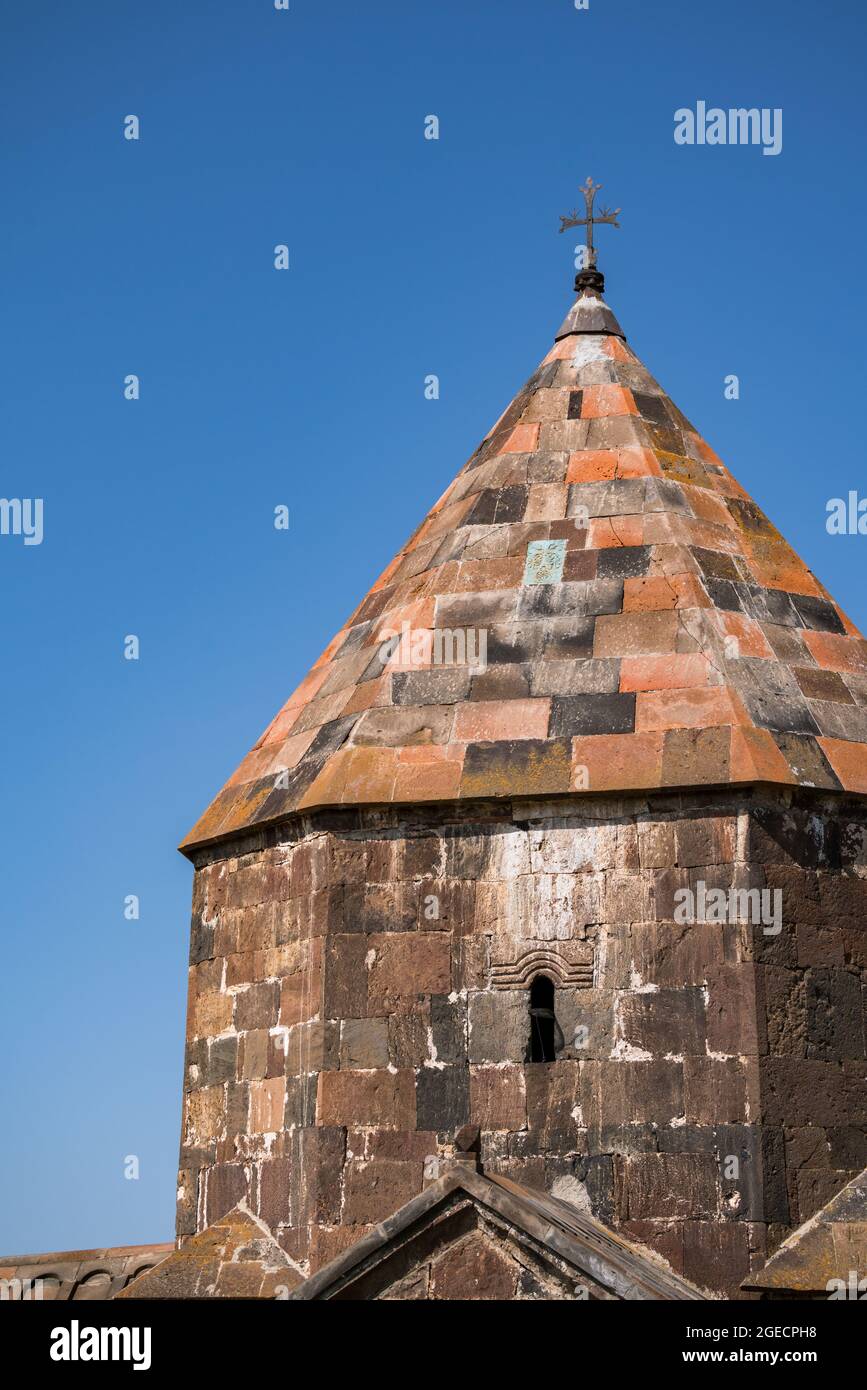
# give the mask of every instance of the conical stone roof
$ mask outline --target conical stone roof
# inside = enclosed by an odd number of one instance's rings
[[[604,298],[592,287],[581,292],[547,356],[397,556],[393,559],[185,840],[185,850],[306,810],[323,807],[678,788],[760,782],[867,793],[867,642],[633,353]]]

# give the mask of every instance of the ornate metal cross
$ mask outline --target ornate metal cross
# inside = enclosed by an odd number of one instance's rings
[[[619,228],[617,217],[621,211],[620,207],[613,210],[603,207],[594,217],[594,202],[596,193],[601,189],[602,185],[595,185],[589,176],[581,189],[586,205],[586,217],[579,218],[576,210],[567,216],[561,217],[560,233],[576,226],[587,226],[587,236],[588,268],[596,268],[596,251],[593,239],[593,227],[598,224],[608,224]]]

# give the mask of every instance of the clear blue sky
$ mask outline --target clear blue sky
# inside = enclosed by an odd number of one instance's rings
[[[585,13],[568,0],[293,1],[287,14],[267,0],[6,1],[0,95],[4,165],[1,495],[45,498],[43,545],[0,536],[3,640],[3,1031],[0,1253],[169,1239],[173,1233],[191,872],[175,845],[547,349],[570,301],[573,239],[556,233],[588,173],[623,210],[622,229],[598,234],[610,301],[638,353],[853,617],[863,626],[865,538],[826,535],[825,500],[866,485],[864,465],[864,7],[854,1],[736,0],[714,5],[658,0],[593,0]],[[784,109],[783,150],[675,146],[673,112],[698,102]],[[272,269],[274,244],[289,244],[291,270]],[[123,400],[126,374],[141,375],[141,400]],[[127,633],[141,638],[140,662],[122,659]],[[441,118],[440,142],[423,140],[425,115]],[[723,399],[725,374],[739,374],[741,400]],[[141,140],[123,140],[123,118],[140,116]],[[426,374],[441,376],[441,400],[424,400]],[[140,895],[141,920],[124,920],[125,895]],[[290,506],[290,531],[273,530],[273,508]],[[123,1179],[127,1154],[139,1156],[140,1180]]]

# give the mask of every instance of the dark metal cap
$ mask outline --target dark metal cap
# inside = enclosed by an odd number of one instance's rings
[[[625,340],[625,335],[616,318],[602,297],[602,289],[597,282],[605,283],[600,272],[587,270],[580,273],[576,280],[576,287],[579,291],[579,296],[557,333],[556,340],[575,334],[593,334],[619,337]],[[595,277],[592,284],[588,283],[588,277]]]

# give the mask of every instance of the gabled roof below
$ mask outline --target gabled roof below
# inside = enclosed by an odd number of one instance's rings
[[[749,1276],[741,1286],[746,1289],[779,1292],[830,1294],[830,1281],[840,1280],[848,1284],[850,1272],[856,1271],[856,1278],[862,1278],[867,1267],[867,1168],[837,1193],[830,1202],[787,1238],[761,1270]]]
[[[598,1300],[701,1300],[709,1296],[673,1272],[661,1259],[557,1199],[503,1177],[483,1175],[462,1164],[454,1168],[290,1293],[289,1300],[408,1298],[424,1299],[587,1298]]]
[[[218,1298],[275,1298],[298,1282],[301,1277],[266,1225],[242,1203],[171,1254],[157,1266],[128,1286],[117,1297],[139,1299]]]

